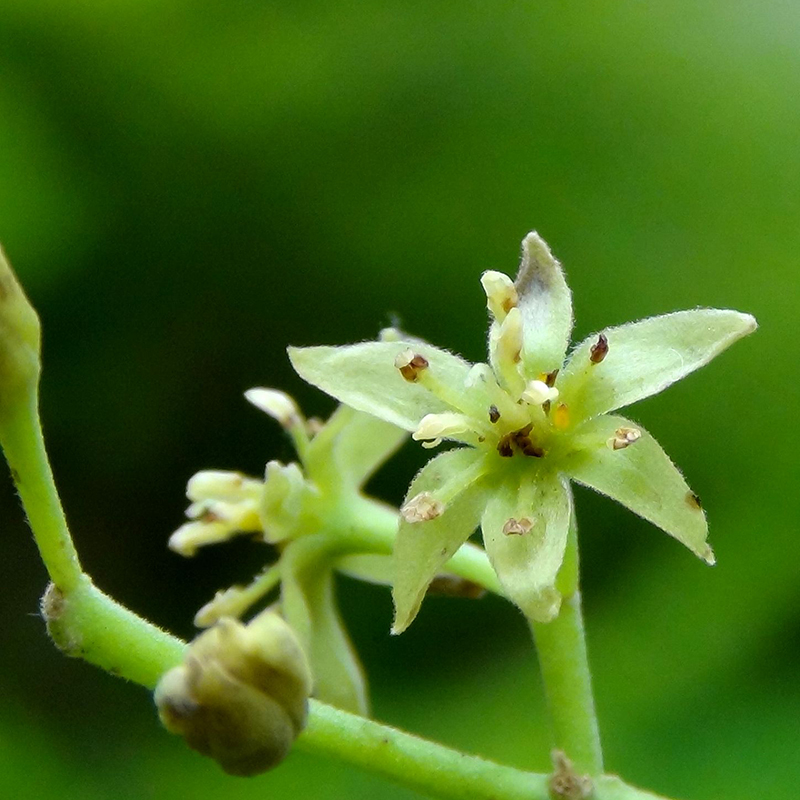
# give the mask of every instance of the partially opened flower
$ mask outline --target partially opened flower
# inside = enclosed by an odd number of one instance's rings
[[[543,623],[557,616],[561,599],[556,587],[573,511],[569,479],[608,495],[667,532],[708,563],[714,563],[705,516],[697,498],[660,446],[642,427],[610,412],[659,392],[701,366],[757,326],[752,316],[729,310],[699,309],[674,313],[604,330],[579,344],[564,363],[572,327],[571,295],[561,268],[542,239],[534,232],[524,239],[522,261],[516,281],[498,272],[485,272],[482,281],[492,319],[489,335],[489,364],[470,365],[457,356],[417,340],[370,342],[341,347],[289,348],[292,362],[299,375],[344,403],[411,431],[413,438],[432,448],[446,438],[468,446],[438,454],[418,473],[407,494],[395,550],[395,632],[403,631],[415,616],[431,580],[480,523],[487,552],[507,595],[530,617]]]
[[[246,392],[247,400],[279,421],[293,439],[300,463],[268,462],[263,481],[237,472],[203,471],[192,477],[187,486],[189,520],[170,536],[170,548],[189,557],[201,546],[225,541],[239,534],[251,534],[278,548],[280,558],[246,586],[234,586],[220,592],[196,614],[195,624],[208,627],[227,617],[239,618],[279,585],[281,613],[299,639],[312,668],[315,697],[349,711],[367,714],[368,700],[362,668],[339,614],[334,591],[334,571],[341,570],[371,579],[376,571],[385,573],[396,525],[396,512],[362,494],[361,486],[406,438],[406,431],[341,405],[326,423],[305,419],[289,395],[270,389],[257,388]],[[383,521],[389,536],[386,540],[359,538],[359,525],[354,522],[358,514]]]

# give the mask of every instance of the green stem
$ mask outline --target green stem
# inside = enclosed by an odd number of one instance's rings
[[[38,410],[38,391],[33,387],[26,397],[5,410],[0,423],[0,439],[11,470],[11,474],[23,504],[43,561],[52,580],[62,591],[67,592],[75,588],[82,579],[81,565],[68,529],[64,513],[56,490],[50,465],[46,454]]]
[[[356,496],[344,508],[337,526],[340,530],[340,539],[351,543],[354,552],[365,551],[388,555],[392,554],[397,531],[399,514],[396,509],[374,500],[361,496]],[[460,548],[445,565],[446,570],[487,590],[496,594],[503,594],[495,572],[482,548],[467,543]]]
[[[445,800],[550,800],[548,775],[526,772],[484,760],[420,738],[394,728],[340,710],[311,699],[308,724],[295,746],[308,753],[335,759],[388,779],[407,788]],[[66,647],[69,655],[78,656],[118,676],[152,689],[164,673],[181,662],[186,644],[154,626],[120,605],[84,579],[78,588],[66,597],[51,585],[41,605],[56,644]],[[629,786],[613,776],[602,776],[595,781],[594,800],[665,800]]]
[[[531,622],[546,696],[554,731],[556,747],[565,752],[578,772],[596,776],[603,772],[602,752],[591,684],[578,583],[578,557],[577,532],[573,523],[570,530],[564,564],[559,574],[557,586],[563,597],[560,613],[556,619],[548,623]]]

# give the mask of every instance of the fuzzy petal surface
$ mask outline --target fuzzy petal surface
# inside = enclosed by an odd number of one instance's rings
[[[412,482],[406,498],[406,502],[426,492],[435,498],[445,497],[442,514],[432,519],[412,523],[401,519],[394,550],[395,574],[393,593],[395,609],[394,633],[399,633],[406,629],[416,616],[428,586],[449,559],[469,537],[479,524],[481,513],[486,502],[486,491],[480,481],[480,463],[483,457],[479,452],[470,448],[461,448],[440,454],[425,465]]]
[[[427,359],[429,375],[443,385],[452,389],[456,396],[463,394],[465,384],[471,365],[451,353],[421,342],[387,341],[383,342],[370,342],[338,347],[323,346],[303,348],[289,347],[288,352],[292,365],[303,379],[349,406],[372,415],[412,432],[426,414],[453,411],[452,407],[429,392],[422,383],[405,380],[395,365],[395,359],[409,349]]]
[[[572,479],[615,500],[668,533],[709,564],[715,563],[713,553],[707,542],[707,525],[705,515],[696,496],[692,492],[679,471],[653,437],[637,424],[618,416],[604,416],[585,423],[575,434],[575,445],[578,449],[564,459],[560,465]],[[620,429],[634,429],[641,434],[640,438],[624,449],[614,450],[608,444]]]
[[[330,478],[341,485],[360,486],[393,454],[398,450],[408,435],[405,430],[375,417],[355,410],[347,406],[340,406],[310,443],[306,462],[314,468],[309,470],[313,478],[317,478],[316,472],[324,470]]]
[[[505,482],[490,494],[481,522],[485,548],[506,595],[529,617],[539,622],[549,622],[558,614],[561,598],[555,587],[556,577],[563,561],[572,510],[569,489],[565,479],[552,473],[542,473],[534,478],[525,475],[522,490],[518,483]]]
[[[603,331],[608,343],[608,353],[600,363],[593,364],[590,357],[592,348],[598,341],[598,335],[590,336],[575,349],[563,374],[557,384],[563,399],[578,418],[589,418],[623,407],[660,392],[670,385],[706,364],[740,338],[754,331],[757,326],[753,316],[730,310],[696,309],[646,319]]]
[[[515,282],[523,325],[523,359],[528,376],[535,377],[540,373],[548,373],[561,367],[569,343],[573,322],[571,295],[560,264],[553,256],[548,246],[536,232],[531,232],[523,239],[521,264]]]

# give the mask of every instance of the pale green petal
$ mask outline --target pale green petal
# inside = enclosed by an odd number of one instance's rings
[[[342,405],[334,413],[321,430],[312,440],[308,448],[307,467],[311,479],[318,480],[324,476],[322,483],[332,482],[354,487],[359,487],[393,454],[397,451],[408,435],[405,430],[375,417]]]
[[[375,416],[412,432],[426,414],[450,411],[454,408],[426,389],[422,381],[410,382],[403,378],[395,364],[395,359],[409,349],[423,356],[429,364],[426,373],[455,397],[463,396],[465,382],[471,366],[458,356],[420,342],[369,342],[339,347],[288,348],[288,353],[294,368],[302,378],[349,406]]]
[[[395,576],[393,591],[395,614],[393,633],[400,633],[412,622],[418,611],[428,586],[434,577],[477,527],[487,497],[480,480],[483,457],[478,451],[468,448],[461,448],[443,453],[430,461],[418,474],[410,486],[406,499],[406,503],[425,493],[441,504],[442,511],[438,517],[411,523],[402,518],[400,524],[394,550]]]
[[[620,408],[662,391],[676,381],[704,365],[736,341],[756,329],[756,321],[752,316],[730,310],[696,309],[650,318],[604,331],[609,350],[600,364],[591,363],[591,350],[598,340],[598,335],[591,336],[576,348],[557,384],[563,399],[569,406],[574,418],[588,418]]]
[[[533,476],[523,476],[521,486],[516,483],[504,483],[491,493],[481,522],[485,548],[506,595],[523,610],[526,616],[540,622],[549,622],[558,614],[561,598],[555,587],[556,577],[563,561],[572,510],[570,493],[566,480],[550,473],[540,473]]]
[[[323,538],[310,537],[292,542],[286,549],[281,559],[281,607],[284,618],[298,636],[311,665],[314,682],[314,696],[322,701],[347,711],[362,715],[368,715],[368,701],[365,677],[360,663],[342,623],[335,600],[332,562],[328,551],[330,543]]]
[[[523,360],[528,377],[535,378],[541,373],[548,373],[561,367],[569,342],[573,323],[571,295],[560,264],[553,256],[544,240],[535,232],[530,232],[522,242],[522,260],[515,282],[518,295],[518,307],[522,314],[524,342],[523,347]]]
[[[664,530],[707,562],[714,564],[713,552],[707,543],[707,522],[697,497],[692,492],[678,470],[657,442],[640,426],[619,416],[604,416],[586,423],[576,431],[574,441],[578,449],[562,460],[560,465],[568,475],[576,481],[612,498]],[[624,429],[633,429],[641,433],[641,437],[623,449],[614,450],[608,444]]]

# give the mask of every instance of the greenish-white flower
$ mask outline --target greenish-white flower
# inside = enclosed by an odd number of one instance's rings
[[[705,515],[696,497],[658,443],[640,426],[610,412],[657,393],[706,363],[757,326],[754,317],[731,310],[700,309],[678,312],[604,330],[576,346],[565,361],[573,323],[570,291],[559,263],[536,232],[523,240],[521,265],[515,282],[500,272],[486,272],[481,278],[491,316],[488,364],[471,365],[459,357],[418,340],[370,342],[341,347],[289,348],[291,362],[302,377],[349,406],[411,431],[413,438],[432,448],[446,438],[467,445],[437,455],[418,473],[407,494],[395,549],[395,632],[403,631],[415,617],[430,581],[480,523],[487,552],[507,595],[535,620],[545,622],[557,616],[561,600],[555,581],[564,556],[573,509],[569,483],[571,479],[611,497],[667,532],[709,564],[714,564]]]

